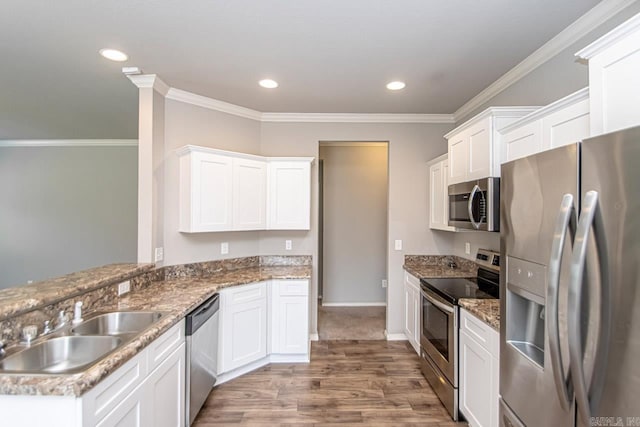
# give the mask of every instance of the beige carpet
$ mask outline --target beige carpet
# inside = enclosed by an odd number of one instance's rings
[[[320,340],[381,340],[386,338],[384,332],[386,325],[386,307],[324,307],[320,305],[318,311],[318,328]]]

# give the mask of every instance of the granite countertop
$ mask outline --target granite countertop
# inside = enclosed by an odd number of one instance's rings
[[[289,265],[287,266],[264,266],[244,268],[195,277],[176,278],[155,283],[138,291],[133,291],[100,308],[100,311],[127,310],[151,310],[162,311],[168,313],[155,324],[137,337],[82,373],[66,375],[26,375],[10,374],[0,375],[0,394],[19,395],[40,395],[81,396],[135,355],[214,293],[223,288],[273,279],[310,279],[313,267],[306,265]]]
[[[464,258],[448,255],[405,255],[405,260],[403,268],[412,275],[418,278],[452,278],[459,277],[463,278],[476,277],[478,266],[475,262]],[[458,266],[455,268],[449,267],[449,262],[453,262]]]
[[[465,278],[476,277],[477,273],[471,271],[458,268],[451,268],[446,266],[430,265],[409,265],[405,264],[404,269],[412,275],[418,278]]]
[[[496,331],[500,332],[500,299],[459,299],[459,305],[466,310],[477,317],[485,323],[492,327]]]

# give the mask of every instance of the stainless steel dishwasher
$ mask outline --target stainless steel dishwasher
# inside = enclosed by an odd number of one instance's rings
[[[186,425],[190,426],[203,405],[216,382],[217,374],[218,329],[219,294],[215,294],[208,299],[186,316],[186,402],[185,407]]]

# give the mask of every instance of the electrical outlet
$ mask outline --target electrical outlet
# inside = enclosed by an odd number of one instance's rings
[[[388,286],[388,281],[386,279],[382,279],[382,288],[387,288]]]
[[[290,240],[286,240],[285,243],[285,250],[292,250],[292,241]]]
[[[29,280],[28,279],[27,284],[32,284],[33,282],[33,280]]]
[[[402,250],[402,240],[395,240],[395,250],[400,251],[398,250]]]
[[[229,243],[227,242],[222,242],[221,245],[221,254],[228,254],[229,252]]]
[[[466,242],[465,245],[465,254],[471,254],[471,247],[469,242]]]
[[[163,247],[157,247],[159,248],[155,248],[155,262],[159,262],[163,260]]]
[[[128,293],[130,290],[130,281],[126,281],[121,283],[118,285],[118,296]]]

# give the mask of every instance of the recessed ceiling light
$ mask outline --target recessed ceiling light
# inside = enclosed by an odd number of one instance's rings
[[[392,81],[386,85],[387,89],[392,90],[399,90],[404,89],[406,85],[404,82],[400,81]]]
[[[118,50],[106,48],[104,48],[99,51],[99,52],[103,57],[113,61],[121,62],[125,61],[129,58],[128,57],[125,53]]]
[[[276,81],[269,79],[264,79],[259,81],[259,85],[262,87],[270,89],[276,88],[278,87],[278,83]]]

